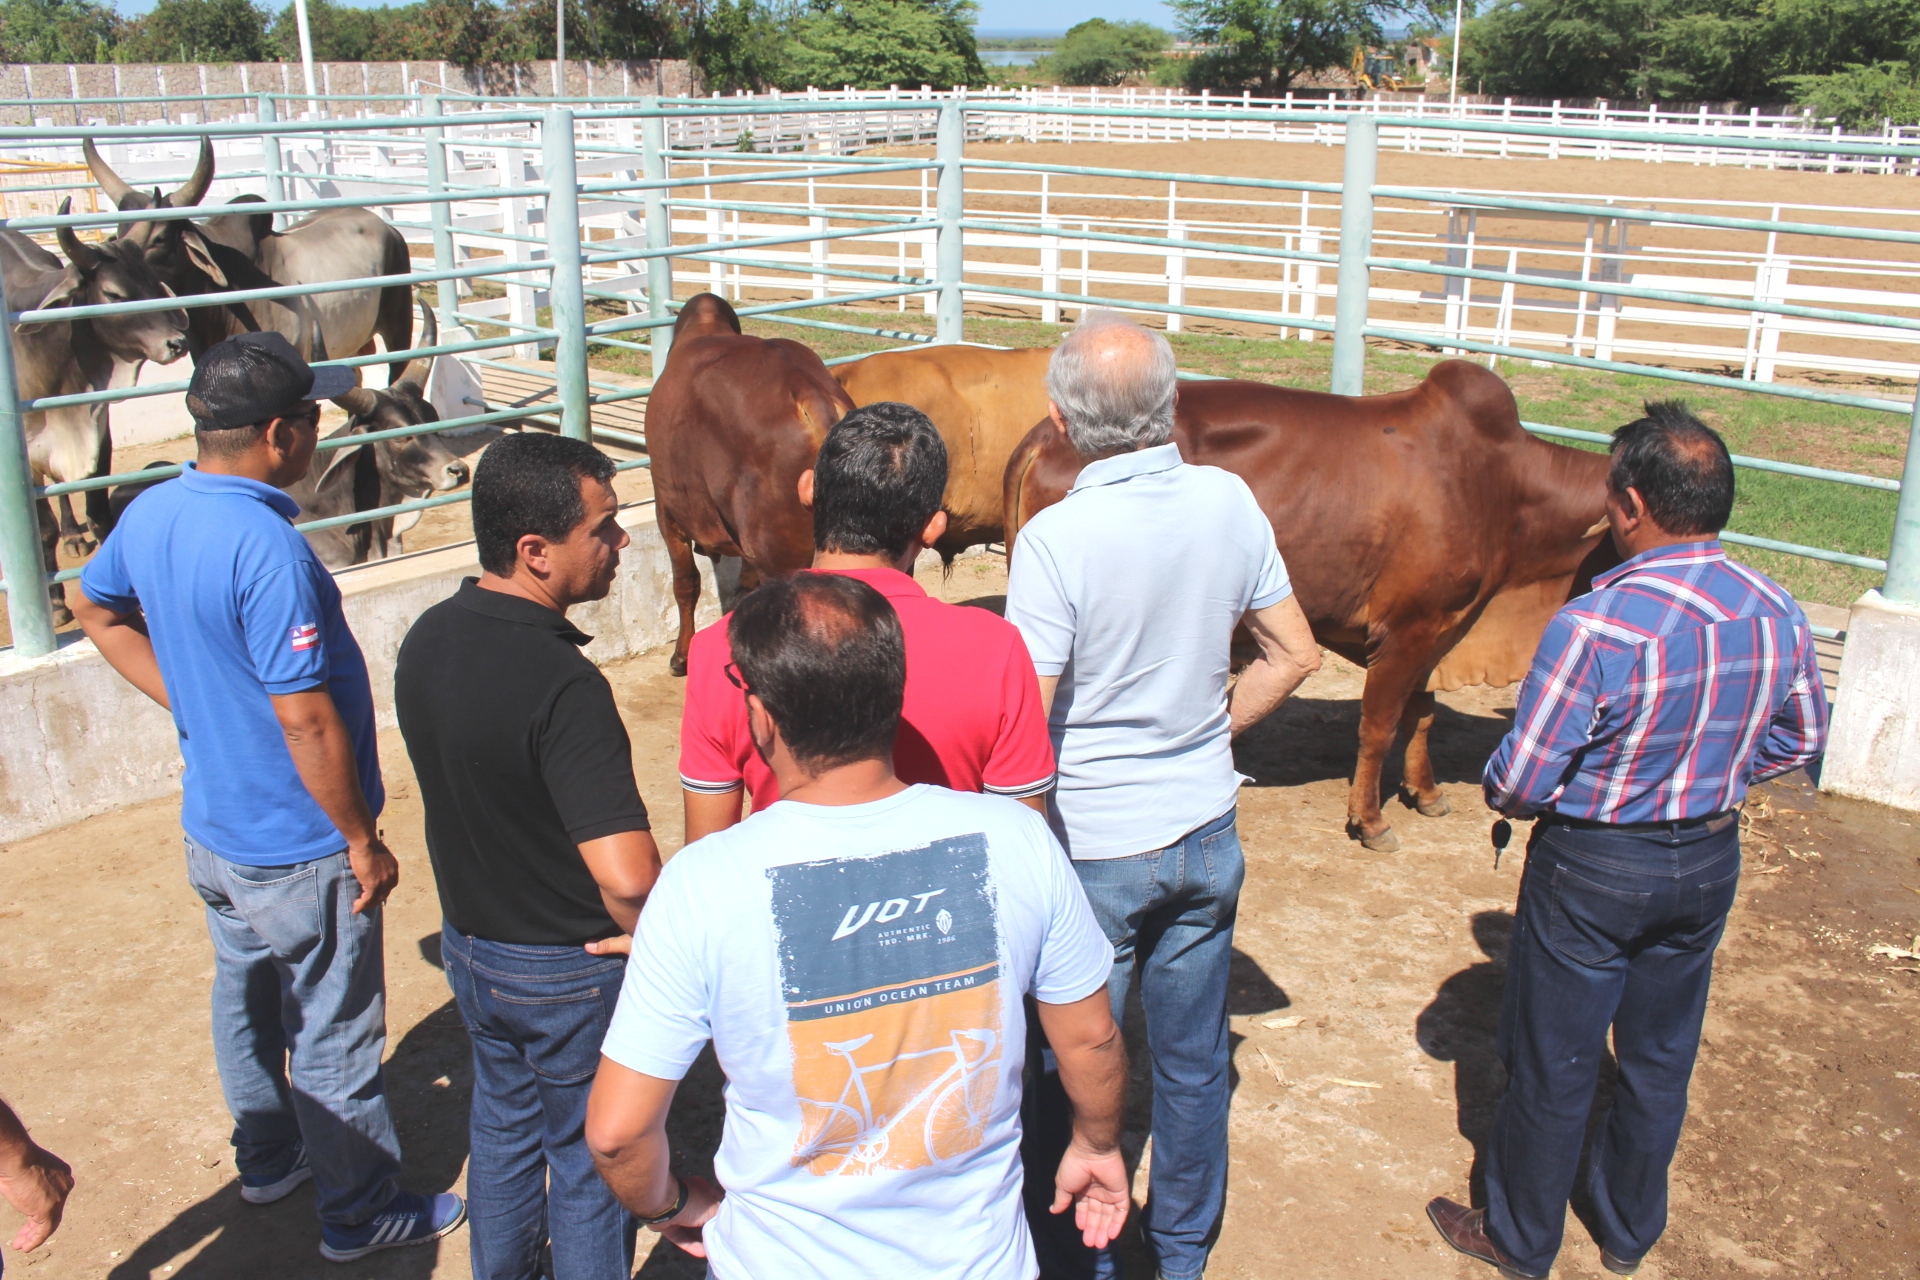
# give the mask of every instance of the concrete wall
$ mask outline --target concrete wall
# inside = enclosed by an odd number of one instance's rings
[[[182,770],[172,718],[114,673],[91,643],[81,638],[38,660],[20,659],[9,649],[0,650],[0,841],[17,839],[110,810],[177,791]],[[461,578],[479,573],[472,542],[345,570],[338,575],[347,617],[368,661],[380,728],[393,726],[392,678],[400,643],[417,615],[455,590]],[[624,510],[621,520],[633,537],[609,598],[573,611],[570,618],[594,639],[586,654],[603,664],[674,641],[677,625],[668,558],[654,523],[651,502]],[[711,573],[703,572],[702,624],[719,615]]]
[[[1823,790],[1920,812],[1920,609],[1887,602],[1878,591],[1869,591],[1853,607],[1833,712],[1831,737],[1820,780]]]
[[[28,125],[37,117],[62,125],[99,121],[117,124],[164,120],[178,123],[186,111],[198,121],[228,119],[257,109],[253,98],[264,92],[294,94],[306,92],[303,68],[296,62],[212,64],[0,64],[0,99],[34,99],[33,105],[0,108],[0,123]],[[321,95],[398,94],[447,92],[491,96],[552,96],[554,62],[545,61],[464,68],[444,61],[315,63],[315,90]],[[563,96],[610,98],[628,95],[699,96],[699,77],[684,59],[591,63],[567,61]],[[104,102],[77,107],[64,104],[69,99],[121,99],[201,94],[222,95],[204,103]],[[395,105],[367,104],[378,115]]]

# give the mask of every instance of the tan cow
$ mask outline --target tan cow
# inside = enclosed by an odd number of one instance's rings
[[[943,506],[949,515],[949,530],[934,549],[947,559],[970,546],[1004,541],[1003,491],[1007,461],[1030,428],[1047,414],[1048,400],[1044,382],[1051,348],[1001,350],[965,345],[947,345],[876,354],[831,370],[856,406],[891,400],[912,405],[928,415],[942,435],[949,453],[949,479]]]

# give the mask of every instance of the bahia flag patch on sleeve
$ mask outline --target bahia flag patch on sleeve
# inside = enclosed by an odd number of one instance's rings
[[[318,644],[318,635],[317,624],[309,623],[292,627],[289,632],[290,644],[293,651],[300,652],[315,648]]]

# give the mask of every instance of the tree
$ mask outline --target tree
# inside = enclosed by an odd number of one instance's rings
[[[250,62],[267,60],[269,15],[246,0],[160,0],[120,45],[118,55],[123,61],[172,62]]]
[[[119,24],[111,7],[88,0],[5,0],[0,3],[0,62],[23,63],[95,62],[107,60],[119,34]]]
[[[1461,49],[1461,76],[1466,84],[1484,83],[1489,93],[1550,98],[1626,97],[1648,50],[1650,0],[1504,0],[1466,26]]]
[[[1210,49],[1186,64],[1188,87],[1238,92],[1247,89],[1261,96],[1281,96],[1297,75],[1349,63],[1355,46],[1382,41],[1381,18],[1403,8],[1389,0],[1169,0],[1185,37]]]
[[[1811,107],[1822,120],[1833,120],[1849,132],[1875,132],[1887,119],[1898,125],[1920,124],[1920,89],[1912,63],[1891,61],[1868,65],[1850,64],[1838,73],[1786,77],[1798,102]]]
[[[1041,68],[1036,69],[1039,78],[1076,86],[1116,86],[1132,75],[1148,70],[1161,60],[1171,43],[1170,34],[1143,21],[1110,22],[1101,17],[1080,23],[1067,31]]]
[[[892,84],[945,86],[984,83],[987,77],[977,52],[970,23],[976,8],[972,0],[809,0],[791,22],[786,64],[780,72],[784,88],[851,85],[861,88],[884,88]]]
[[[787,36],[777,15],[759,0],[719,0],[698,16],[688,40],[688,54],[709,90],[730,93],[743,89],[758,91],[782,81],[787,55]]]
[[[382,56],[376,51],[383,27],[391,24],[402,11],[349,8],[329,0],[306,0],[313,53],[316,60],[345,62],[379,60]],[[298,62],[301,56],[294,5],[289,4],[273,17],[268,44],[281,61]]]

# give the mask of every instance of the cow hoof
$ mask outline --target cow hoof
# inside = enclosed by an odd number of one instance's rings
[[[672,657],[669,664],[670,674],[676,677],[684,677],[687,673],[688,665],[685,657]]]
[[[55,601],[50,608],[52,624],[57,628],[66,626],[74,622],[74,616],[66,605]]]
[[[1415,806],[1418,812],[1425,817],[1436,818],[1447,816],[1453,811],[1451,803],[1443,796],[1437,796],[1431,801],[1421,801],[1416,798]]]
[[[1375,834],[1367,834],[1363,825],[1358,820],[1350,820],[1347,829],[1350,838],[1359,841],[1364,848],[1378,852],[1396,852],[1399,847],[1399,840],[1390,826]]]
[[[96,545],[93,540],[84,536],[65,537],[62,542],[62,548],[69,557],[78,559],[87,557],[95,550]]]

